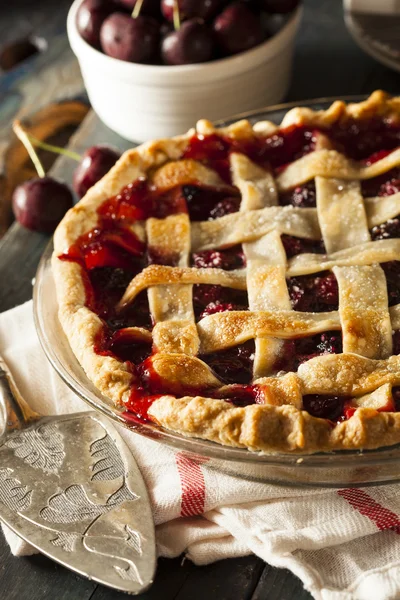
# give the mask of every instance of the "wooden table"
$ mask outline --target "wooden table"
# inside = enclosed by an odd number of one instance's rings
[[[288,101],[319,97],[369,93],[378,87],[399,94],[399,75],[376,63],[358,49],[345,29],[340,0],[305,0],[305,12],[297,42],[292,83],[287,97]],[[0,5],[0,37],[1,43],[32,31],[48,39],[49,47],[47,52],[28,61],[10,73],[0,75],[0,150],[8,130],[10,120],[17,109],[37,101],[35,85],[32,85],[32,72],[43,89],[48,87],[47,82],[52,76],[52,65],[62,65],[65,85],[56,92],[62,97],[66,90],[70,96],[82,92],[81,83],[76,74],[76,65],[66,42],[64,22],[70,0],[42,0],[38,2],[30,0],[14,0]],[[254,556],[226,560],[204,567],[196,567],[188,561],[160,559],[155,584],[141,599],[186,600],[304,600],[312,598],[303,588],[301,582],[288,571],[273,568]],[[121,600],[126,596],[77,576],[42,556],[19,559],[12,558],[5,540],[0,536],[0,581],[1,597],[5,600]],[[0,312],[30,299],[32,295],[32,280],[41,254],[48,240],[47,236],[27,231],[14,224],[0,243]],[[83,128],[74,141],[79,152],[82,136],[89,143],[101,142],[105,135],[112,140],[112,134],[99,124],[95,116],[90,115]],[[71,176],[73,165],[62,159],[56,163],[53,171],[67,179]],[[115,143],[122,148],[127,147],[119,137],[115,136]]]

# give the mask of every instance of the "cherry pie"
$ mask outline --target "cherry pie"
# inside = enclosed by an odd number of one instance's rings
[[[308,452],[337,449],[375,448],[400,442],[400,202],[400,100],[378,91],[363,103],[346,105],[338,100],[325,112],[299,108],[289,111],[281,124],[240,122],[218,130],[205,120],[185,136],[148,143],[124,154],[117,164],[66,216],[56,231],[53,266],[63,328],[80,363],[98,388],[118,405],[124,405],[131,419],[151,421],[175,432],[257,451]]]

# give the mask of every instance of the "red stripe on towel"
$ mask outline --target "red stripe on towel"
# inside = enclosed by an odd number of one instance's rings
[[[346,488],[338,491],[338,494],[346,500],[352,507],[375,523],[375,524],[379,530],[392,530],[399,534],[400,534],[400,519],[395,513],[381,505],[377,502],[363,490],[359,489]]]
[[[197,461],[189,457],[182,452],[178,452],[175,457],[178,471],[181,483],[181,516],[184,517],[199,515],[203,514],[205,502],[205,482],[201,467],[202,460]]]

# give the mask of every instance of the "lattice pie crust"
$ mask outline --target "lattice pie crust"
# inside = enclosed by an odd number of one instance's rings
[[[400,214],[400,193],[385,197],[362,198],[359,181],[379,176],[400,164],[400,147],[370,165],[352,160],[331,147],[328,139],[321,135],[314,151],[302,156],[274,175],[238,152],[230,155],[232,182],[241,192],[240,211],[211,221],[190,222],[187,214],[175,214],[162,219],[151,218],[131,225],[137,236],[159,251],[174,254],[176,266],[149,265],[132,280],[120,301],[121,309],[133,301],[141,291],[147,290],[154,327],[152,331],[136,327],[138,339],[152,340],[154,348],[153,367],[158,375],[170,385],[198,385],[198,389],[217,389],[224,385],[200,356],[255,339],[254,382],[263,392],[263,404],[239,406],[212,397],[162,395],[149,407],[149,418],[167,429],[227,445],[268,452],[311,452],[336,449],[373,448],[400,442],[400,412],[380,410],[390,403],[392,386],[400,385],[400,356],[392,356],[392,331],[400,328],[400,304],[389,308],[385,277],[380,263],[400,259],[400,239],[371,240],[369,229]],[[96,337],[103,321],[87,307],[81,268],[77,263],[58,259],[77,239],[97,225],[97,207],[139,177],[146,177],[159,190],[195,181],[212,186],[225,185],[216,172],[197,161],[180,158],[195,130],[179,137],[147,143],[125,153],[115,166],[65,217],[55,232],[53,266],[59,304],[59,317],[74,352],[89,377],[101,391],[119,405],[127,401],[136,377],[125,363],[110,356],[101,356],[94,351]],[[316,112],[301,107],[287,113],[280,128],[301,124],[324,128],[347,119],[400,119],[400,100],[376,91],[367,101],[357,104],[334,103],[327,111]],[[339,311],[318,313],[298,312],[292,310],[285,278],[332,270],[339,284]],[[300,365],[297,372],[269,374],[284,340],[329,330],[342,331],[343,353],[318,356]],[[249,310],[221,312],[204,317],[196,324],[192,307],[192,286],[199,283],[216,284],[248,292]],[[337,423],[312,416],[303,409],[302,397],[308,394],[326,394],[352,397],[357,408],[352,417]],[[247,267],[233,271],[189,267],[189,252],[225,247],[242,243]],[[234,139],[271,135],[280,129],[271,122],[260,122],[252,126],[245,120],[216,131],[208,121],[198,122],[197,134],[217,133]],[[278,194],[314,179],[316,187],[317,209],[278,205]],[[301,254],[288,260],[280,238],[281,233],[324,242],[327,254]]]

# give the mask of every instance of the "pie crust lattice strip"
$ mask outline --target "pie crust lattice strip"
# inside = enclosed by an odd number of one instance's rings
[[[244,120],[217,131],[208,121],[200,121],[195,130],[177,138],[148,143],[126,153],[112,170],[66,216],[56,231],[53,265],[62,324],[78,360],[99,389],[117,403],[173,431],[229,445],[267,452],[313,452],[322,450],[372,448],[400,442],[400,413],[396,411],[397,388],[400,384],[400,359],[396,332],[400,329],[400,287],[400,227],[394,232],[400,206],[400,100],[377,91],[362,104],[334,103],[327,111],[291,110],[279,127],[267,121],[251,125]],[[250,380],[230,379],[214,366],[232,350],[243,356],[252,343]],[[117,293],[110,283],[122,269],[109,248],[130,252],[134,262],[147,258]],[[113,329],[100,309],[93,278],[102,256],[102,298],[115,295]],[[196,296],[203,289],[234,298],[231,303],[214,299],[199,315]],[[137,313],[145,295],[152,325],[131,321],[125,315]],[[147,357],[135,362],[127,349],[130,344],[152,348]],[[202,211],[214,193],[219,199],[207,218],[197,218],[194,211]],[[223,257],[226,252],[235,258],[227,270]],[[233,300],[247,294],[248,307]],[[191,199],[199,192],[203,205]],[[293,153],[293,138],[301,142]],[[294,202],[298,195],[308,202]]]

